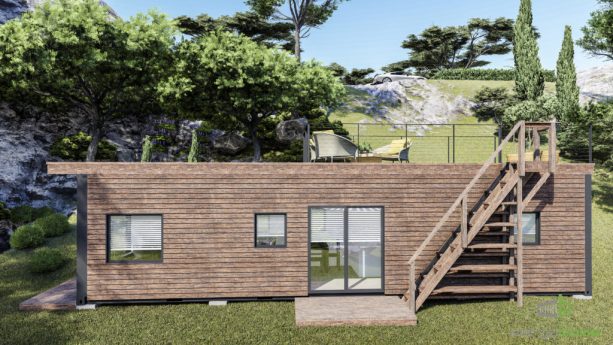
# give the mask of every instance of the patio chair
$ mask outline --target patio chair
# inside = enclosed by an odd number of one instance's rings
[[[388,150],[380,155],[381,159],[387,161],[409,162],[409,158],[410,150],[412,143],[410,140],[401,139],[395,140],[389,145]]]
[[[314,132],[314,143],[315,145],[314,150],[315,155],[313,160],[323,160],[333,162],[335,158],[344,160],[349,159],[356,159],[359,151],[357,145],[344,137],[324,132]]]

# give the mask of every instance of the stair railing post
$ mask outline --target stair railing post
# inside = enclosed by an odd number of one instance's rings
[[[518,168],[520,178],[525,176],[525,158],[526,130],[525,121],[522,121],[521,125],[519,129],[518,148]]]
[[[523,307],[523,226],[522,222],[523,212],[523,178],[520,178],[517,184],[517,190],[516,197],[517,201],[516,218],[516,225],[517,233],[516,237],[517,243],[516,255],[517,273],[517,302],[519,307]]]
[[[556,122],[557,121],[553,120],[550,125],[549,134],[549,172],[554,173],[556,169],[557,151],[557,139],[556,126]]]
[[[310,124],[307,124],[304,135],[303,140],[303,162],[307,163],[311,161],[310,153]]]
[[[467,196],[463,196],[465,197],[462,200],[462,209],[461,214],[462,212],[461,227],[461,234],[462,248],[467,248],[468,244],[468,213],[467,200]]]
[[[410,292],[409,303],[409,307],[410,311],[414,314],[416,313],[416,292],[415,271],[415,262],[411,262],[410,266],[409,277],[409,282],[410,286],[409,288]]]
[[[540,155],[541,155],[540,144],[540,135],[538,129],[539,128],[533,128],[532,133],[533,138],[534,154],[534,161],[539,161],[541,160]]]

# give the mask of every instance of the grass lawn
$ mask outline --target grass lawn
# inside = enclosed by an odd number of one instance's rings
[[[578,301],[564,296],[565,313],[556,319],[537,316],[538,305],[556,298],[528,296],[524,308],[519,308],[511,301],[455,302],[430,304],[418,313],[419,325],[415,327],[347,327],[298,329],[294,325],[294,311],[292,302],[232,303],[225,307],[210,307],[204,304],[138,306],[105,306],[93,311],[71,312],[19,312],[18,303],[74,276],[75,238],[74,231],[66,236],[48,241],[49,246],[59,248],[73,259],[69,265],[55,273],[44,275],[32,275],[26,272],[25,262],[30,252],[10,251],[0,255],[0,344],[214,344],[411,344],[505,344],[510,343],[551,344],[613,344],[613,235],[613,175],[607,176],[600,172],[595,179],[593,219],[593,235],[594,300]]]
[[[428,80],[429,83],[437,87],[442,91],[455,96],[462,96],[468,99],[472,99],[481,88],[485,87],[495,88],[502,87],[506,88],[511,92],[514,86],[514,81],[485,81],[463,80]],[[555,83],[551,82],[547,82],[545,85],[545,94],[555,94]]]

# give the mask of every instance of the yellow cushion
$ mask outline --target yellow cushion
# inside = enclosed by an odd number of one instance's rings
[[[541,153],[541,161],[545,162],[549,162],[549,150],[543,150]],[[560,160],[560,151],[556,152],[556,162],[559,162]]]
[[[322,131],[316,131],[312,133],[314,134],[335,134],[333,130],[326,130]]]
[[[519,159],[519,158],[518,154],[507,154],[507,161],[510,163],[518,163]],[[530,151],[525,153],[525,161],[528,162],[533,162],[534,160],[534,152]]]
[[[411,143],[410,141],[405,141],[404,139],[400,139],[398,140],[394,140],[388,147],[388,149],[386,153],[388,155],[392,155],[399,154],[404,148],[408,147]]]

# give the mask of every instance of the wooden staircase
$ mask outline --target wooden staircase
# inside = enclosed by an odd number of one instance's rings
[[[409,287],[404,296],[412,312],[419,310],[428,298],[447,298],[500,297],[516,298],[518,305],[523,306],[523,247],[522,230],[515,234],[514,228],[521,229],[522,211],[555,171],[556,159],[555,123],[532,123],[520,122],[514,127],[485,164],[481,168],[419,247],[409,261]],[[479,202],[469,205],[468,196],[475,186],[505,147],[516,136],[518,145],[518,162],[506,164]],[[526,165],[526,130],[532,130],[535,153],[540,151],[540,131],[549,131],[549,162],[545,164],[535,154],[535,162]],[[438,250],[434,258],[424,257],[423,253],[444,225],[448,225],[458,213],[457,226],[443,246]],[[416,263],[431,260],[416,278]],[[538,181],[525,196],[524,194],[527,182],[536,177]]]

